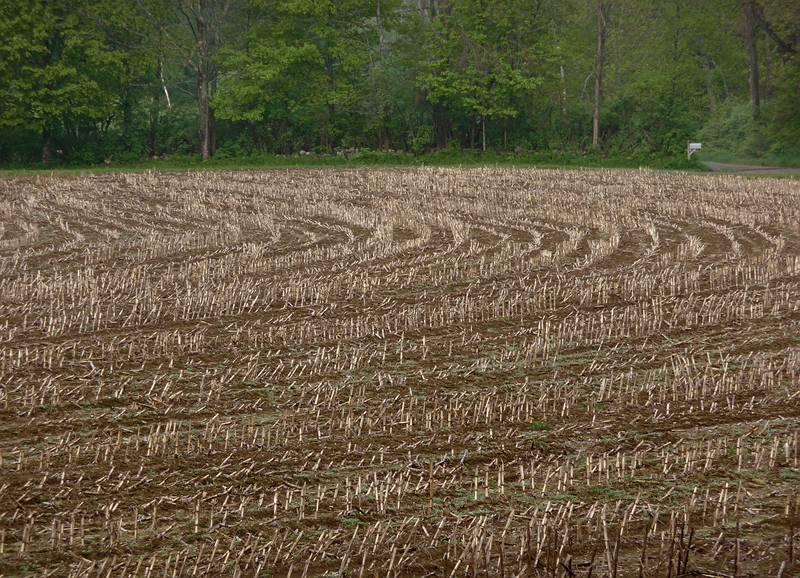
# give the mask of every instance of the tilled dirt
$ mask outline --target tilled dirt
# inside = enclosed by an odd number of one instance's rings
[[[0,576],[756,576],[797,575],[800,525],[800,182],[640,171],[468,169],[306,170],[22,178],[0,181]]]

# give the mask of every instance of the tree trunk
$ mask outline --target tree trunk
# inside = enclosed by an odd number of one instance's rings
[[[322,145],[325,150],[329,151],[333,150],[336,146],[334,131],[336,112],[336,105],[335,101],[326,102],[325,115],[322,138]],[[336,78],[334,57],[327,50],[323,55],[323,60],[326,76],[326,81],[328,86],[330,98],[336,93]]]
[[[157,156],[158,145],[158,141],[159,111],[159,95],[155,93],[152,97],[148,130],[147,147],[149,157],[153,158]]]
[[[391,149],[391,136],[389,126],[389,120],[391,113],[390,105],[387,102],[382,109],[380,119],[381,123],[380,127],[378,140],[380,149],[385,150]],[[383,25],[381,9],[381,0],[377,0],[376,5],[376,22],[378,30],[378,37],[379,59],[382,68],[385,58],[385,31]]]
[[[485,115],[481,115],[482,141],[482,151],[486,153],[486,119]]]
[[[390,108],[388,104],[385,104],[382,110],[381,117],[381,126],[379,132],[379,148],[382,150],[388,150],[392,148],[392,142],[391,133],[388,122],[391,114]]]
[[[759,66],[758,62],[757,43],[757,39],[755,31],[755,14],[752,0],[741,0],[741,5],[744,23],[744,34],[745,46],[747,51],[749,68],[749,85],[752,109],[754,116],[758,115],[760,108]]]
[[[607,32],[607,9],[606,0],[597,0],[597,44],[595,66],[594,100],[593,103],[593,120],[592,143],[592,148],[598,148],[600,140],[600,114],[602,101],[602,97],[605,51],[605,44]]]
[[[203,160],[209,160],[213,155],[211,123],[210,101],[208,75],[205,69],[202,66],[198,72],[197,86],[198,92],[199,120],[200,142],[200,147],[201,155]]]
[[[47,165],[52,161],[52,147],[51,132],[47,127],[42,130],[42,164]]]
[[[215,154],[217,141],[216,121],[215,112],[213,107],[209,102],[209,113],[208,111],[209,119],[209,144],[212,156]],[[211,69],[209,87],[209,98],[216,94],[217,88],[217,72],[215,68],[215,63],[210,62]]]
[[[133,147],[133,132],[134,118],[132,88],[130,81],[131,76],[130,71],[130,65],[127,58],[123,61],[123,75],[126,80],[122,87],[121,98],[122,120],[122,149],[127,152],[131,151]]]
[[[764,55],[765,53],[764,72],[763,95],[765,100],[769,100],[772,95],[772,68],[773,50],[771,41],[768,34],[765,33],[764,40]]]
[[[448,147],[450,135],[450,120],[448,110],[444,107],[438,104],[433,104],[433,120],[434,136],[437,149],[444,149]]]
[[[202,160],[210,160],[214,153],[213,124],[213,115],[210,104],[211,95],[210,60],[210,33],[206,0],[202,0],[200,10],[195,17],[197,45],[197,84],[199,115],[200,148]]]
[[[209,119],[208,123],[209,129],[209,135],[208,139],[209,143],[210,155],[213,156],[216,151],[216,134],[217,136],[216,127],[216,122],[215,115],[213,107],[209,106],[209,113],[208,111]],[[215,94],[213,90],[211,94]]]
[[[156,82],[151,99],[150,113],[147,144],[148,153],[151,158],[157,156],[158,142],[158,130],[160,111],[160,100],[161,88],[159,84],[161,80],[162,70],[162,65],[160,57],[157,64],[155,79]]]
[[[377,0],[376,5],[376,23],[378,30],[379,52],[379,56],[381,61],[384,59],[385,43],[384,31],[382,19],[381,8],[381,0]]]
[[[131,151],[133,146],[133,104],[132,102],[130,86],[127,84],[123,90],[122,101],[121,103],[123,115],[122,122],[122,140],[123,150],[127,152]]]
[[[716,111],[717,107],[717,97],[715,93],[713,80],[715,64],[710,57],[706,57],[703,65],[704,81],[709,104],[710,109],[712,113]]]

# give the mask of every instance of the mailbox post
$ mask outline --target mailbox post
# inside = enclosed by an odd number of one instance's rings
[[[697,152],[701,150],[702,150],[702,143],[688,143],[687,150],[687,159],[691,159],[692,155]]]

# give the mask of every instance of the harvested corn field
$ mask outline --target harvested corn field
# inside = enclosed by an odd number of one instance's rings
[[[246,172],[19,178],[0,185],[0,574],[78,576],[523,576],[562,577],[793,576],[800,570],[800,384],[800,182],[636,171],[604,171],[415,169]]]

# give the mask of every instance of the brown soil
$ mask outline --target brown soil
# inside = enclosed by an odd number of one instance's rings
[[[800,569],[800,463],[800,182],[629,171],[470,169],[417,169],[135,174],[4,180],[0,190],[0,576],[653,576],[794,576]]]

